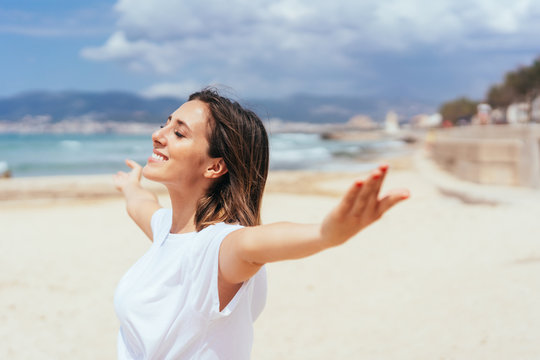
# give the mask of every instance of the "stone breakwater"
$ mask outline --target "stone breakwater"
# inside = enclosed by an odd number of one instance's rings
[[[540,187],[540,124],[526,124],[522,125],[503,125],[473,126],[436,130],[427,138],[427,145],[432,159],[441,167],[461,179],[481,184],[531,187],[536,188]]]

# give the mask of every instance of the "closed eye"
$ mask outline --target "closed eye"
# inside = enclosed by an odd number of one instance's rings
[[[164,128],[167,124],[168,125],[171,119],[171,116],[169,116],[167,120],[165,125],[160,125],[160,128]]]
[[[174,132],[177,137],[182,138],[184,137],[184,135],[177,131]]]

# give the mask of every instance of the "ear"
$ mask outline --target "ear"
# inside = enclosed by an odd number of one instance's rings
[[[215,179],[220,177],[228,172],[227,166],[222,158],[216,158],[210,160],[212,161],[204,173],[204,176],[209,179]]]

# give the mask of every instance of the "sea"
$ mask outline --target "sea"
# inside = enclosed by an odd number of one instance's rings
[[[152,150],[151,135],[92,134],[0,134],[0,167],[8,167],[13,177],[96,174],[113,174],[120,170],[129,170],[123,161],[128,157],[144,165]],[[270,170],[303,170],[359,172],[369,170],[377,166],[376,160],[382,157],[387,158],[400,155],[407,151],[407,146],[399,140],[350,141],[324,140],[318,134],[296,133],[278,133],[270,135]]]

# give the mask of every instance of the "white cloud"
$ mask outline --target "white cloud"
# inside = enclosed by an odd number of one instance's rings
[[[140,71],[144,71],[150,68],[159,73],[170,73],[175,70],[178,64],[175,60],[176,50],[169,44],[160,44],[145,40],[129,41],[121,30],[111,35],[104,45],[99,48],[86,48],[81,51],[81,55],[88,59],[101,61],[112,60],[116,60],[126,63],[133,70]]]
[[[163,96],[181,98],[186,98],[192,93],[203,88],[207,84],[202,84],[195,81],[185,81],[183,82],[174,82],[157,83],[142,91],[140,95],[150,98],[162,97]]]
[[[84,48],[80,54],[85,58],[97,61],[117,61],[135,71],[169,76],[169,84],[188,77],[202,83],[217,82],[226,83],[237,89],[255,86],[259,89],[283,89],[288,93],[306,89],[324,92],[331,86],[346,91],[357,88],[362,79],[369,79],[371,69],[364,60],[374,53],[396,54],[413,51],[418,47],[430,47],[444,51],[461,51],[471,49],[495,49],[502,44],[532,43],[540,32],[540,2],[535,0],[402,0],[340,1],[332,2],[320,0],[230,0],[226,2],[218,0],[191,2],[172,0],[119,0],[115,7],[118,14],[117,29],[102,46]]]

